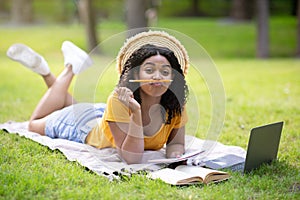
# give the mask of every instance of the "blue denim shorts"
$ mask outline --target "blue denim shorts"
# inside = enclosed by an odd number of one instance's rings
[[[60,110],[54,112],[47,117],[45,128],[45,135],[52,138],[58,138],[65,139],[81,143],[85,143],[85,140],[88,134],[96,125],[98,120],[102,117],[105,110],[106,104],[102,103],[93,104],[91,103],[78,103],[64,108]]]

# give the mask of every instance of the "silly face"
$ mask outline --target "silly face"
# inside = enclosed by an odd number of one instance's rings
[[[150,57],[146,59],[145,60],[140,67],[140,69],[137,77],[136,78],[144,80],[152,80],[156,81],[154,82],[141,83],[141,92],[142,92],[150,96],[157,97],[158,97],[162,95],[166,92],[168,88],[171,83],[169,82],[160,82],[160,80],[171,80],[172,78],[172,68],[169,62],[164,56],[160,55],[156,55]]]

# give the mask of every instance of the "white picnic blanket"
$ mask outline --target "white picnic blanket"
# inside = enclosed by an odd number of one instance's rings
[[[62,139],[53,139],[46,136],[42,136],[37,133],[28,131],[27,126],[29,122],[16,122],[10,121],[0,125],[0,129],[12,134],[16,133],[48,147],[53,150],[57,149],[63,153],[69,161],[75,161],[99,175],[107,177],[110,180],[119,179],[121,173],[127,175],[141,171],[155,171],[165,166],[149,163],[148,160],[165,158],[165,149],[161,149],[160,151],[146,151],[141,164],[133,164],[129,165],[122,161],[118,155],[116,149],[112,148],[98,149],[88,145]],[[205,160],[210,160],[232,154],[242,157],[245,157],[245,151],[242,147],[224,145],[215,141],[208,141],[187,135],[186,138],[186,142],[187,152],[192,152],[205,147],[207,151],[201,156],[204,156]]]

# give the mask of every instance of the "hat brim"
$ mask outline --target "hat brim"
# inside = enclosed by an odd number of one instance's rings
[[[164,47],[169,49],[174,52],[174,54],[178,60],[179,63],[184,74],[186,76],[189,65],[189,58],[186,50],[182,44],[174,37],[163,31],[153,31],[149,31],[140,33],[126,40],[123,46],[120,50],[117,57],[117,70],[120,75],[124,66],[126,62],[132,54],[134,52],[142,47],[143,45],[150,44],[161,47]]]

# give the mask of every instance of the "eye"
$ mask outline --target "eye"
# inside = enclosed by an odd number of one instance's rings
[[[164,68],[161,70],[161,74],[164,76],[166,76],[170,75],[171,71],[169,68]]]
[[[153,71],[153,67],[148,67],[144,68],[144,71],[148,74],[152,74],[154,70]]]
[[[163,76],[168,76],[170,74],[168,70],[164,70],[161,72]]]

